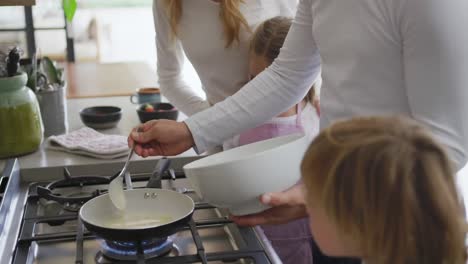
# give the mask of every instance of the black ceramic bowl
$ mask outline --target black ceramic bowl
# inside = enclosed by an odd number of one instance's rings
[[[103,129],[115,127],[120,120],[122,115],[121,108],[112,106],[96,106],[94,107],[85,108],[80,111],[80,116],[83,123],[87,126],[96,129]]]
[[[177,120],[179,111],[171,104],[169,103],[149,103],[147,104],[143,104],[138,107],[137,110],[138,115],[141,122],[144,123],[148,121],[158,119],[162,119]],[[154,111],[148,111],[144,109],[148,106],[146,105],[150,105],[153,107]]]

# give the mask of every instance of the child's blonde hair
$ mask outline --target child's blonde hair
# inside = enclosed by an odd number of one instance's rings
[[[244,0],[220,0],[220,17],[223,23],[226,43],[226,48],[231,46],[235,42],[239,43],[240,39],[240,33],[242,26],[250,33],[250,28],[246,20],[242,14],[239,9],[240,4],[244,3]],[[178,26],[180,22],[182,15],[183,10],[182,5],[182,0],[164,0],[165,7],[169,17],[169,21],[172,31],[173,36],[177,36],[178,30]]]
[[[276,16],[265,21],[258,26],[255,31],[252,38],[250,45],[250,52],[258,56],[264,57],[270,64],[277,58],[284,43],[292,24],[293,19],[286,17],[280,16]],[[305,99],[305,100],[309,102],[313,102],[315,95],[315,89],[313,86],[309,91]]]
[[[334,124],[316,137],[304,157],[301,168],[307,192],[307,201],[313,200],[324,208],[332,223],[336,224],[341,234],[349,235],[359,243],[359,247],[369,263],[388,264],[412,264],[416,263],[433,264],[462,264],[466,261],[465,240],[466,228],[458,198],[454,178],[454,172],[443,148],[415,122],[401,117],[371,117],[369,118],[358,118]]]

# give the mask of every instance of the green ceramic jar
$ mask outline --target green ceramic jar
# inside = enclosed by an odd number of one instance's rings
[[[17,156],[33,152],[37,150],[42,142],[43,138],[43,128],[39,106],[36,96],[26,85],[27,81],[27,75],[23,73],[12,77],[0,78],[0,159]]]

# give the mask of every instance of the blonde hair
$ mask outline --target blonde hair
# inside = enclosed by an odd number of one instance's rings
[[[285,17],[281,16],[276,16],[265,21],[258,26],[254,32],[250,45],[250,52],[254,53],[255,55],[263,57],[271,64],[278,56],[287,36],[292,24],[292,18]],[[304,99],[308,102],[313,102],[315,95],[315,88],[313,85]]]
[[[409,119],[398,117],[372,117],[368,118],[357,118],[335,124],[318,135],[306,153],[301,166],[304,181],[307,191],[307,200],[315,199],[316,203],[321,204],[332,222],[336,224],[341,234],[349,235],[360,243],[359,246],[369,263],[388,264],[412,264],[416,263],[433,264],[462,264],[466,261],[465,242],[465,234],[466,228],[454,180],[454,172],[442,147],[417,124]]]
[[[230,47],[234,42],[239,43],[240,39],[240,33],[242,26],[250,33],[250,28],[246,20],[242,14],[239,9],[240,4],[245,2],[243,0],[220,0],[220,17],[223,22],[224,31],[226,44],[226,48]],[[182,0],[164,0],[167,13],[168,13],[170,25],[171,27],[173,36],[177,36],[178,30],[178,26],[181,19],[183,10],[182,5]]]

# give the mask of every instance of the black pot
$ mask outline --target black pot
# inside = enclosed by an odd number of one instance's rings
[[[80,116],[82,121],[86,126],[97,129],[103,129],[115,127],[118,123],[122,117],[122,113],[121,108],[112,106],[94,106],[96,107],[91,107],[80,110]]]
[[[164,119],[173,120],[177,120],[179,112],[178,111],[172,104],[168,103],[150,103],[141,105],[137,108],[137,112],[140,120],[143,124],[151,120]],[[145,106],[150,105],[153,107],[154,111],[152,112],[145,111]]]

